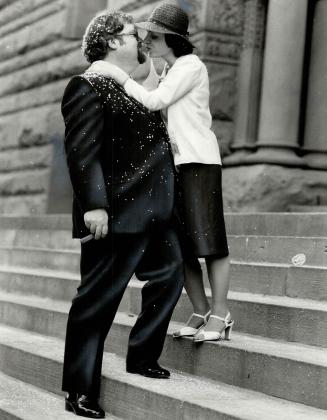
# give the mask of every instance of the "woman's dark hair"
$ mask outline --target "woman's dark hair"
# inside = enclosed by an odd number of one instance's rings
[[[86,30],[83,38],[82,51],[88,62],[92,63],[94,61],[103,59],[110,50],[108,43],[108,41],[117,37],[117,34],[122,31],[126,23],[133,23],[133,19],[131,15],[126,14],[122,12],[107,12],[102,12],[91,20]]]
[[[167,46],[171,48],[175,56],[175,57],[179,57],[190,54],[193,52],[194,46],[188,41],[180,36],[172,34],[165,34],[165,39]]]

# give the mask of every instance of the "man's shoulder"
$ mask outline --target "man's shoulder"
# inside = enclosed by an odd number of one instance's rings
[[[103,93],[116,87],[113,79],[106,78],[102,75],[97,73],[86,72],[79,75],[73,76],[69,81],[66,87],[66,92],[72,90],[74,91],[79,90],[87,92],[93,91],[99,95],[97,96],[102,96]]]

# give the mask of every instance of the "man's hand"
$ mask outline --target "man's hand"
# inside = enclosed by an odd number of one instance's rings
[[[108,216],[107,212],[103,209],[95,209],[97,210],[92,210],[85,213],[84,216],[84,221],[86,226],[94,236],[94,239],[97,240],[106,236],[108,232]]]

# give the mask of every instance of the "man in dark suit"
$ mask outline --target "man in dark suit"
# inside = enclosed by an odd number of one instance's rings
[[[66,125],[65,144],[68,165],[74,193],[73,210],[73,237],[82,238],[92,233],[95,239],[81,244],[81,283],[70,309],[67,326],[62,389],[67,392],[66,409],[84,417],[103,418],[104,412],[98,403],[104,342],[128,283],[134,272],[140,280],[147,281],[142,290],[142,310],[130,334],[126,364],[127,371],[155,378],[169,378],[169,371],[160,367],[157,361],[161,354],[170,318],[183,286],[183,263],[173,220],[174,192],[174,168],[166,129],[158,114],[152,113],[126,94],[124,90],[113,81],[94,73],[86,73],[71,79],[65,91],[62,103],[62,111]],[[93,19],[87,29],[83,41],[83,50],[88,61],[105,60],[120,67],[130,74],[143,59],[132,17],[119,12],[112,13],[106,12]]]

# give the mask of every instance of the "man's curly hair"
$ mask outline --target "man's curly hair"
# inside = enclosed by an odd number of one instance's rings
[[[110,49],[108,41],[115,38],[117,34],[123,30],[125,24],[134,22],[133,18],[131,15],[121,12],[114,12],[106,11],[100,13],[92,19],[87,28],[84,35],[82,45],[82,51],[88,62],[92,63],[97,60],[102,60],[106,56]]]

